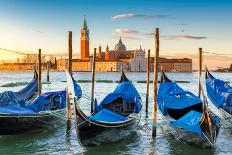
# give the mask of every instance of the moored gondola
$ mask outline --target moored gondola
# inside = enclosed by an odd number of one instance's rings
[[[0,134],[13,134],[21,132],[21,131],[37,129],[43,127],[50,127],[51,125],[55,125],[59,122],[67,122],[61,120],[65,119],[66,99],[66,91],[49,92],[44,93],[39,96],[33,100],[31,99],[26,101],[22,100],[19,103],[17,98],[11,99],[10,101],[0,105]],[[80,96],[81,98],[82,92],[80,86],[74,80],[74,85],[75,93],[79,100]],[[31,87],[27,87],[22,91],[19,92],[24,96],[23,92],[27,92],[27,90],[31,90]]]
[[[122,140],[129,136],[131,133],[135,132],[138,126],[140,120],[142,104],[141,106],[141,98],[139,94],[133,84],[128,80],[123,71],[122,70],[120,82],[114,91],[106,96],[98,106],[96,99],[95,101],[94,112],[89,117],[84,113],[76,102],[76,98],[72,90],[73,82],[71,77],[68,73],[67,76],[69,95],[71,93],[70,102],[74,101],[73,105],[75,105],[75,113],[77,114],[76,121],[76,127],[79,141],[81,145],[86,147],[115,142]]]
[[[230,122],[232,125],[232,87],[228,84],[221,80],[216,78],[212,75],[210,73],[206,67],[206,86],[207,94],[212,103],[218,108],[226,120]]]
[[[167,78],[167,76],[162,72],[160,85],[158,93],[158,106],[165,119],[166,119],[171,130],[175,137],[191,144],[196,144],[200,146],[207,147],[214,147],[219,132],[220,124],[220,119],[209,110],[207,105],[207,101],[205,97],[203,101],[192,93],[184,90],[174,82]]]

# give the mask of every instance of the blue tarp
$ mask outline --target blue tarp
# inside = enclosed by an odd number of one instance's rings
[[[228,113],[232,114],[232,87],[231,87],[223,81],[215,78],[212,76],[210,74],[208,79],[206,79],[206,86],[207,94],[210,99],[215,106],[219,108],[221,108],[228,112]]]
[[[174,82],[165,82],[160,84],[158,95],[158,104],[159,108],[163,114],[163,115],[167,115],[167,108],[176,109],[181,109],[195,105],[202,102],[201,99],[196,96],[190,92],[186,91],[185,91]]]
[[[34,93],[38,91],[38,77],[36,71],[35,71],[33,80],[25,87],[24,88],[17,92],[7,91],[0,93],[0,105],[16,104],[20,104],[25,102],[34,95]]]
[[[107,109],[104,109],[102,110],[96,114],[91,116],[90,115],[90,120],[95,121],[110,122],[119,122],[127,120],[128,118],[115,113]]]
[[[135,109],[134,112],[138,113],[141,109],[142,107],[141,102],[141,98],[139,94],[134,86],[131,82],[121,82],[123,83],[119,83],[119,84],[116,88],[113,93],[108,94],[99,105],[101,107],[110,103],[120,97],[124,100],[127,101],[131,101],[133,105],[134,102]]]
[[[49,92],[42,94],[31,103],[27,103],[23,101],[20,102],[19,103],[17,98],[14,99],[15,102],[8,102],[8,104],[4,104],[0,105],[0,113],[5,114],[5,112],[13,112],[10,114],[31,114],[32,110],[35,113],[37,113],[41,111],[51,110],[55,110],[52,108],[58,109],[62,109],[66,107],[66,91],[59,91],[57,92]],[[82,93],[82,91],[79,85],[75,82],[74,85],[76,96],[81,97]],[[8,93],[13,97],[14,97],[12,93]]]
[[[26,106],[30,109],[34,110],[36,112],[42,111],[51,110],[51,103],[54,102],[58,103],[57,108],[58,109],[62,109],[66,107],[66,92],[65,90],[63,91],[51,92],[45,93],[41,95],[32,103]],[[82,95],[82,91],[79,85],[78,85],[75,80],[74,85],[75,95],[79,97]],[[53,97],[53,101],[51,101],[51,97]]]
[[[35,113],[34,111],[27,108],[25,108],[19,105],[13,104],[15,105],[11,105],[5,106],[0,108],[0,114],[7,114],[12,115],[17,114],[15,115],[30,114],[35,114]]]
[[[199,123],[201,119],[202,115],[202,113],[194,111],[195,110],[192,110],[177,120],[175,121],[170,122],[171,125],[179,128],[185,129],[185,130],[199,134],[201,134],[201,128]]]

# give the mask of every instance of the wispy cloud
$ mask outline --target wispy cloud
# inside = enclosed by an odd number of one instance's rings
[[[118,37],[116,38],[121,37],[127,39],[138,40],[142,40],[144,39],[138,36],[140,32],[140,31],[128,29],[116,29],[112,32],[112,36],[114,37]]]
[[[141,38],[141,39],[145,37],[150,37],[154,36],[154,32],[145,32],[131,29],[127,29],[117,28],[119,29],[115,29],[112,34],[114,36],[118,36],[116,37],[120,36],[126,38],[137,39]],[[160,36],[161,39],[168,40],[200,40],[207,39],[207,37],[203,36],[184,35],[169,35],[167,36]]]
[[[188,39],[193,40],[198,40],[207,39],[207,37],[203,36],[199,36],[185,35],[174,35],[172,36],[161,36],[162,39],[169,40],[184,40]]]
[[[119,34],[139,34],[140,32],[136,30],[128,29],[115,29],[114,33],[115,32]]]
[[[156,18],[166,18],[170,16],[171,15],[165,14],[157,14],[149,15],[139,14],[129,13],[127,14],[120,14],[113,16],[112,15],[112,19],[117,19],[132,18],[141,18],[145,19]]]

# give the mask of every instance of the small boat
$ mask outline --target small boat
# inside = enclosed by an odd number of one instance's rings
[[[63,91],[49,92],[42,94],[34,99],[26,100],[19,100],[18,96],[10,99],[10,101],[0,105],[0,135],[9,134],[13,134],[18,133],[22,131],[35,129],[43,127],[49,127],[58,123],[63,119],[65,119],[66,99],[66,90]],[[34,87],[34,82],[37,78],[37,73],[36,75],[30,84],[26,88],[16,93],[23,96],[23,99],[28,99],[29,95]],[[74,85],[75,93],[79,100],[82,94],[82,91],[79,85],[74,80]],[[38,89],[36,85],[36,90]]]
[[[167,76],[162,72],[160,85],[158,93],[158,106],[162,114],[167,121],[168,125],[172,132],[177,138],[182,140],[188,143],[195,144],[204,147],[214,147],[219,132],[220,126],[220,119],[209,110],[207,106],[207,101],[205,97],[203,101],[192,93],[184,90],[178,85],[174,82],[167,78]]]
[[[212,103],[218,108],[225,119],[226,120],[230,122],[231,125],[232,123],[232,87],[225,82],[219,79],[218,79],[211,75],[207,68],[206,69],[206,86],[207,94]]]
[[[141,103],[141,98],[139,94],[134,86],[131,81],[128,80],[123,71],[122,71],[121,75],[121,79],[118,85],[114,91],[106,96],[98,105],[95,99],[94,111],[89,117],[84,113],[76,102],[76,98],[73,91],[73,82],[72,78],[68,73],[67,76],[68,90],[71,95],[70,102],[74,101],[75,102],[71,105],[75,105],[76,120],[76,124],[77,136],[81,145],[87,147],[116,142],[124,139],[130,135],[131,133],[135,132],[139,125],[139,120],[140,122],[142,104]]]

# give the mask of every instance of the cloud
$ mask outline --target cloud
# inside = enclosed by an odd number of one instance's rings
[[[166,18],[170,16],[166,14],[157,14],[151,15],[137,14],[129,13],[127,14],[121,14],[113,16],[112,15],[112,19],[117,19],[132,18],[141,18],[145,19],[158,18]]]
[[[121,37],[127,39],[140,40],[144,40],[140,37],[137,36],[140,34],[140,31],[128,29],[116,29],[112,32],[112,36],[114,37],[118,37],[116,38]]]
[[[199,40],[206,39],[208,38],[203,36],[199,36],[185,35],[174,35],[172,36],[161,36],[162,39],[169,40],[184,40],[188,39],[193,40]]]
[[[118,37],[120,36],[121,37],[132,39],[140,39],[140,40],[145,36],[150,37],[154,36],[154,32],[146,32],[130,29],[126,29],[118,28],[113,31],[112,35]],[[161,39],[168,40],[198,40],[207,39],[207,37],[203,36],[184,35],[170,35],[168,36],[160,36]]]
[[[128,29],[115,29],[114,31],[119,34],[139,34],[140,32],[136,30]]]

